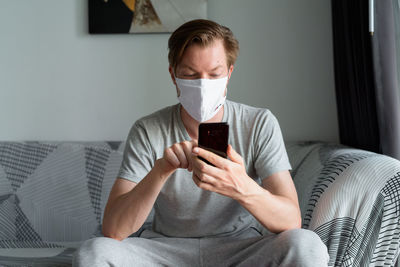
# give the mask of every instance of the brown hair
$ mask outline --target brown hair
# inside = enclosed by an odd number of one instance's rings
[[[239,44],[237,40],[230,29],[213,21],[201,19],[197,19],[185,23],[175,30],[170,37],[168,43],[168,47],[169,51],[168,56],[169,65],[173,68],[174,72],[184,53],[186,48],[192,44],[197,44],[205,47],[213,43],[214,41],[219,39],[223,41],[226,55],[228,68],[235,63],[239,50]]]

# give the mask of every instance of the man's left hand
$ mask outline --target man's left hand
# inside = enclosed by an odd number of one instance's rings
[[[193,148],[192,165],[193,163],[193,180],[198,187],[203,189],[221,194],[234,199],[238,200],[248,195],[258,187],[258,184],[251,178],[247,175],[243,159],[232,147],[231,145],[228,145],[227,154],[230,160],[226,159],[199,147]],[[208,164],[198,158],[197,155],[205,159],[214,165],[214,166]]]

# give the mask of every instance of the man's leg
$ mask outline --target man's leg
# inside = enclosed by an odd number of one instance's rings
[[[211,239],[202,241],[201,245],[203,262],[205,266],[293,266],[320,267],[327,266],[329,260],[329,256],[326,247],[320,239],[318,235],[311,231],[303,229],[296,229],[283,232],[279,234],[272,234],[265,236],[256,237],[237,240],[223,238],[219,239]]]
[[[196,239],[170,238],[159,236],[155,236],[158,234],[154,234],[146,238],[140,237],[133,237],[127,238],[121,241],[106,237],[98,237],[86,240],[74,254],[73,259],[73,266],[135,266],[198,266],[199,258],[199,241]]]

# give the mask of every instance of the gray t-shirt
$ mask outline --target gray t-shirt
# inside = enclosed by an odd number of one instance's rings
[[[224,196],[198,188],[192,179],[192,173],[184,169],[177,169],[164,185],[154,205],[154,211],[153,230],[167,236],[180,237],[211,237],[232,235],[257,224],[253,216],[236,201],[228,197]],[[268,109],[257,108],[229,101],[225,101],[223,121],[229,123],[229,142],[233,147],[243,158],[245,163],[247,174],[260,185],[262,180],[279,171],[291,169],[281,132],[277,119]],[[119,177],[138,183],[145,177],[154,165],[155,161],[163,156],[164,149],[180,141],[191,140],[183,124],[180,114],[180,103],[158,111],[135,122],[130,131],[126,143],[123,159],[119,173]]]

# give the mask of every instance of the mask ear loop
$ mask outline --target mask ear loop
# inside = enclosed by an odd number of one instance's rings
[[[227,96],[227,88],[232,72],[231,73],[230,68],[228,68],[227,82],[225,88],[225,94],[224,95],[226,99]]]

